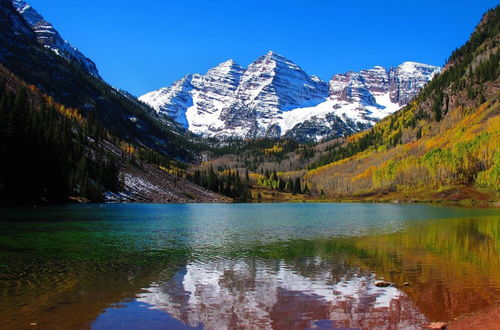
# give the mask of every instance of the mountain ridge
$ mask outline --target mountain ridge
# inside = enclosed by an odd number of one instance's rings
[[[5,143],[0,144],[1,163],[0,168],[0,203],[18,204],[79,201],[101,202],[106,201],[186,202],[229,201],[181,177],[187,163],[198,161],[200,150],[206,148],[205,142],[182,129],[179,125],[170,119],[158,116],[151,108],[126,92],[111,86],[71,58],[65,57],[39,41],[40,36],[16,8],[11,0],[0,0],[0,119],[0,136]]]
[[[206,75],[196,74],[189,74],[167,87],[143,95],[138,98],[152,107],[159,113],[173,118],[192,132],[205,137],[228,138],[276,138],[283,137],[296,139],[304,142],[349,135],[368,127],[406,103],[439,71],[439,67],[413,62],[405,62],[395,68],[386,69],[378,66],[372,69],[334,75],[329,82],[325,82],[314,75],[310,76],[296,64],[282,55],[270,51],[250,64],[246,69],[230,59],[207,71]]]
[[[81,110],[83,116],[96,118],[108,129],[114,134],[127,142],[147,147],[176,159],[191,161],[196,159],[196,155],[200,142],[195,136],[186,133],[181,126],[169,118],[159,116],[155,111],[129,94],[111,86],[101,79],[92,74],[72,60],[62,56],[40,43],[37,34],[23,16],[14,6],[12,0],[0,0],[0,28],[2,32],[0,36],[0,61],[9,70],[27,83],[35,86],[42,92],[67,107],[77,108]]]
[[[23,0],[11,0],[14,6],[33,30],[39,43],[45,47],[51,50],[58,55],[70,61],[75,63],[83,69],[97,78],[101,78],[94,62],[87,57],[65,40],[61,36],[51,23],[47,22],[33,7]]]

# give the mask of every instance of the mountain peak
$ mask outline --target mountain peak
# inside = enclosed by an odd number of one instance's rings
[[[432,70],[410,61],[406,66],[417,68],[415,72],[395,69],[390,70],[378,65],[371,69],[335,75],[329,85],[316,76],[310,76],[296,64],[274,51],[270,51],[256,59],[246,70],[232,60],[228,60],[211,69],[204,75],[193,76],[191,88],[182,89],[172,84],[158,99],[154,94],[142,96],[141,100],[153,106],[156,110],[176,119],[195,134],[214,137],[276,137],[298,133],[297,138],[302,139],[299,132],[312,132],[311,127],[316,127],[319,131],[307,135],[314,140],[319,140],[327,136],[338,136],[349,133],[368,127],[381,118],[397,110],[411,98],[428,81]]]
[[[215,67],[209,70],[208,72],[218,71],[222,71],[226,73],[230,72],[231,71],[236,71],[240,72],[244,71],[244,68],[238,64],[232,59],[230,59],[226,61],[221,63]]]
[[[253,71],[253,68],[257,68],[257,71],[261,72],[262,71],[267,71],[274,72],[278,70],[283,70],[302,71],[305,76],[306,74],[297,64],[284,56],[277,53],[273,51],[270,51],[256,60],[248,67],[248,71]],[[260,68],[264,66],[264,69]]]
[[[397,68],[402,69],[406,71],[413,71],[421,69],[424,69],[437,70],[441,68],[439,67],[427,64],[416,62],[408,61],[406,61],[397,66]]]
[[[271,58],[272,57],[276,55],[280,56],[278,55],[280,54],[276,54],[274,51],[270,50],[263,56]]]
[[[293,62],[284,56],[275,52],[271,50],[261,57],[262,58],[269,60],[277,61],[282,62]]]
[[[406,61],[397,66],[394,70],[396,71],[399,76],[408,78],[409,76],[414,78],[419,77],[428,77],[432,78],[441,71],[441,68],[436,66],[420,63],[416,62]],[[423,85],[419,87],[420,89]]]
[[[221,63],[221,64],[218,65],[220,66],[232,66],[236,64],[236,62],[232,59],[230,59],[226,61]]]

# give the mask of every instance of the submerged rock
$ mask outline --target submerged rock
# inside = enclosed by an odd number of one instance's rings
[[[374,285],[378,287],[387,287],[391,286],[391,283],[390,282],[382,281],[377,281],[373,283],[375,284]]]
[[[432,322],[431,324],[427,325],[427,328],[430,329],[434,329],[443,330],[447,329],[447,324],[443,322]]]

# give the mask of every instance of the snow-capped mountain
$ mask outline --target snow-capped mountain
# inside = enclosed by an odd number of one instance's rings
[[[24,19],[33,30],[37,36],[38,42],[45,47],[50,49],[60,56],[71,62],[75,63],[85,71],[97,77],[100,77],[95,63],[84,55],[77,49],[62,38],[57,30],[39,14],[36,10],[23,0],[13,0],[12,2],[17,11],[21,14]]]
[[[398,105],[404,105],[410,102],[413,97],[417,94],[417,91],[424,87],[428,80],[439,72],[440,72],[440,68],[433,66],[412,62],[404,62],[404,63],[395,68],[391,69],[389,76],[390,80],[390,96],[391,100],[398,100]]]
[[[378,65],[371,69],[334,75],[329,83],[329,96],[327,100],[313,107],[296,109],[282,114],[282,119],[277,122],[285,132],[286,136],[300,140],[320,140],[326,137],[336,137],[348,135],[367,128],[371,126],[381,119],[397,110],[408,103],[424,86],[430,80],[441,71],[439,67],[413,62],[405,62],[395,68],[386,69]]]
[[[269,52],[244,69],[232,60],[225,62],[210,70],[204,75],[188,75],[165,88],[143,95],[138,99],[150,105],[158,112],[174,118],[192,132],[208,137],[240,137],[245,138],[286,136],[300,140],[320,140],[328,137],[345,136],[366,128],[408,103],[429,80],[440,71],[439,67],[407,61],[395,68],[388,69],[378,66],[373,69],[334,75],[329,84],[314,76],[310,76],[297,65],[284,57],[273,52]]]

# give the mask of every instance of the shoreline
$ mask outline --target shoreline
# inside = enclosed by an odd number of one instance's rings
[[[468,330],[481,329],[496,330],[500,330],[500,302],[497,302],[492,305],[483,309],[470,313],[459,316],[453,319],[448,321],[448,325],[446,329],[455,330]]]
[[[281,204],[319,203],[352,204],[396,204],[407,205],[414,204],[440,206],[470,207],[473,208],[500,208],[500,201],[486,201],[464,200],[457,201],[441,200],[402,200],[380,199],[358,199],[352,198],[324,199],[307,199],[295,199],[291,200],[285,199],[267,199],[259,201],[255,201],[245,202],[232,200],[220,201],[209,201],[201,202],[197,201],[181,202],[142,201],[110,202],[100,202],[88,201],[82,202],[78,201],[68,202],[45,202],[25,204],[0,204],[0,209],[23,208],[35,208],[41,206],[81,205],[93,205],[136,204],[163,204],[167,205],[184,204]]]

